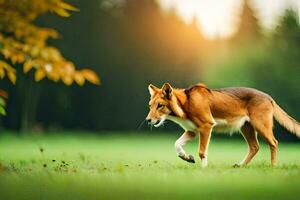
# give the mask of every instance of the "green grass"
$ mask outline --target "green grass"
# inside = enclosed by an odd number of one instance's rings
[[[248,167],[240,168],[231,168],[233,164],[241,160],[245,155],[247,148],[243,140],[213,138],[209,151],[209,167],[201,170],[197,152],[197,140],[187,145],[186,150],[197,158],[196,164],[190,164],[180,160],[175,154],[174,143],[179,134],[168,135],[134,134],[110,133],[103,136],[88,135],[60,135],[37,137],[0,136],[0,199],[7,200],[27,199],[34,200],[53,199],[57,200],[98,199],[187,199],[299,199],[300,177],[300,144],[280,143],[279,159],[277,168],[271,168],[269,164],[270,157],[268,147],[262,144],[259,153]]]

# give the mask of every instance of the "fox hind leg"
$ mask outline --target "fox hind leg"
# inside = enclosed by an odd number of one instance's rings
[[[201,160],[201,167],[203,168],[207,167],[208,163],[208,155],[207,153],[210,140],[211,135],[212,127],[209,123],[208,125],[205,126],[205,125],[199,128],[200,135],[199,140],[199,144],[198,153]]]
[[[264,130],[259,131],[260,134],[268,144],[270,148],[271,156],[271,165],[274,166],[276,165],[277,161],[278,144],[278,142],[275,138],[273,134],[272,128],[271,130],[266,129],[262,129]]]
[[[234,165],[234,167],[238,167],[240,166],[247,165],[257,153],[259,150],[259,144],[257,138],[257,134],[255,130],[252,125],[248,122],[247,122],[242,126],[241,131],[243,136],[248,145],[248,152],[244,159],[239,163]]]
[[[271,165],[274,166],[276,165],[277,159],[278,146],[278,142],[275,138],[273,132],[273,115],[271,111],[269,109],[269,112],[266,112],[265,115],[254,116],[250,117],[251,119],[251,123],[254,128],[267,143],[269,145],[271,154]]]

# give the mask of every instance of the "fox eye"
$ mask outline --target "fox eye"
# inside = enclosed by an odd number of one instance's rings
[[[164,105],[160,103],[157,105],[157,109],[159,109],[163,107],[164,107]]]

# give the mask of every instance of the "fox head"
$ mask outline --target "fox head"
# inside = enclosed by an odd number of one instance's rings
[[[175,91],[169,83],[165,83],[162,87],[163,88],[159,88],[151,84],[148,87],[149,92],[151,96],[150,98],[149,105],[150,110],[146,118],[146,119],[150,124],[156,126],[154,127],[158,127],[163,124],[166,119],[167,119],[169,115],[171,115],[179,117],[184,117],[184,113],[182,109],[179,104],[175,94]]]

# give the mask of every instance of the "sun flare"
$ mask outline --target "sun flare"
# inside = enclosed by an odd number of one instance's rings
[[[204,35],[209,38],[214,38],[218,37],[225,38],[229,37],[234,34],[237,28],[238,24],[238,17],[241,12],[242,5],[246,1],[240,0],[170,0],[157,0],[161,6],[163,10],[168,11],[173,10],[187,23],[191,23],[195,19],[197,22]],[[253,0],[249,2],[254,9],[257,13],[257,17],[260,18],[262,25],[267,28],[273,28],[277,18],[286,8],[293,7],[300,11],[300,0],[288,0],[284,1],[280,0]]]
[[[208,1],[204,0],[184,0],[186,1],[178,0],[160,0],[160,3],[163,9],[168,11],[174,9],[182,18],[186,23],[190,23],[194,20],[196,20],[200,28],[206,36],[210,38],[219,37],[227,37],[233,33],[235,29],[232,18],[235,7],[240,6],[240,2],[236,0],[224,0],[221,5],[220,2],[215,0]]]

